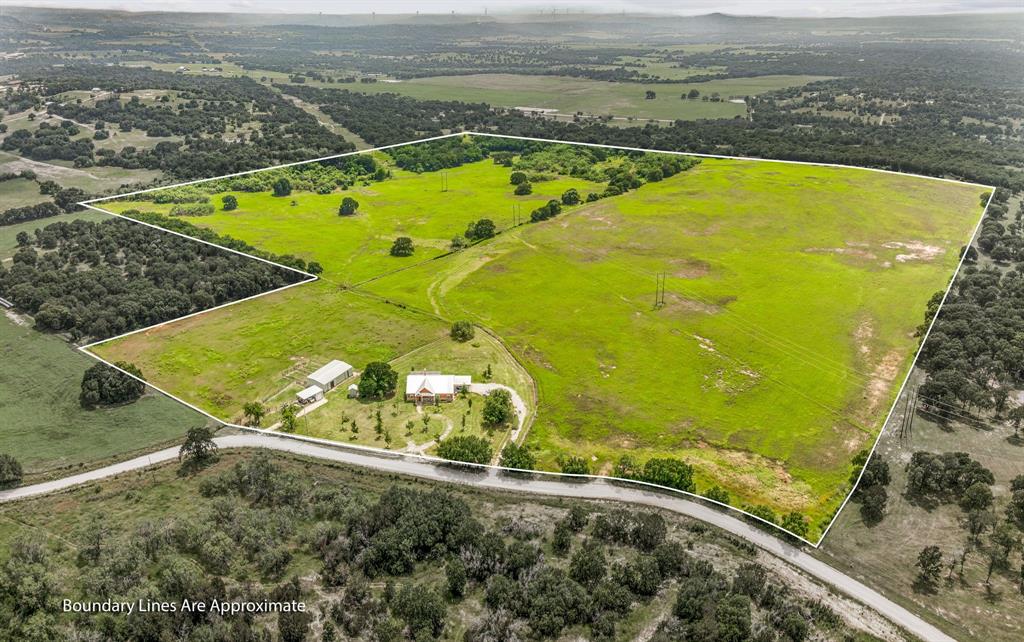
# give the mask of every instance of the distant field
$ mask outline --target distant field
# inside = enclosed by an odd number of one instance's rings
[[[0,172],[18,172],[28,169],[37,173],[39,180],[54,180],[64,188],[77,187],[91,193],[95,193],[148,183],[162,176],[162,172],[158,170],[147,170],[143,169],[133,170],[110,166],[95,166],[87,168],[76,168],[68,161],[49,161],[45,162],[28,160],[12,153],[0,151]],[[28,200],[28,188],[21,186],[22,199]],[[42,202],[48,198],[40,196],[35,202]],[[0,194],[4,188],[0,183]]]
[[[539,389],[537,420],[526,439],[547,469],[564,453],[585,455],[596,472],[609,473],[620,455],[681,457],[695,465],[700,488],[723,485],[738,503],[764,503],[781,513],[797,510],[811,518],[811,535],[817,534],[847,491],[852,456],[872,442],[912,357],[927,300],[948,283],[962,244],[979,218],[981,188],[868,171],[766,162],[705,159],[700,165],[674,177],[564,212],[548,222],[518,227],[464,251],[441,257],[447,239],[483,214],[498,220],[510,208],[509,169],[485,161],[449,171],[452,192],[441,194],[438,174],[401,175],[359,191],[360,215],[340,222],[333,212],[339,196],[292,195],[297,205],[265,195],[239,194],[240,212],[189,219],[271,251],[296,253],[325,264],[325,280],[100,346],[101,355],[135,361],[155,380],[209,410],[235,415],[243,401],[275,394],[289,383],[280,375],[292,365],[338,357],[359,365],[370,350],[391,360],[444,334],[449,319],[468,318],[494,331],[526,367]],[[401,231],[427,250],[413,262],[386,256],[386,243]],[[338,291],[336,283],[356,283],[372,277],[358,288],[409,309]],[[655,274],[666,274],[664,305],[655,307]],[[536,184],[555,196],[572,181]],[[156,207],[145,202],[107,203],[113,209]]]
[[[578,111],[589,114],[642,118],[692,120],[706,118],[729,118],[746,114],[746,105],[727,102],[730,97],[741,97],[793,86],[799,86],[825,78],[812,76],[767,76],[752,78],[715,80],[701,83],[669,84],[614,83],[580,78],[556,76],[528,76],[505,74],[481,74],[465,76],[432,77],[398,82],[383,82],[343,86],[355,91],[370,93],[392,92],[420,99],[453,100],[488,103],[496,106],[558,109],[562,113],[570,115]],[[681,99],[680,95],[696,88],[703,96],[718,92],[726,102]],[[644,98],[647,90],[655,91],[657,97],[651,101]]]

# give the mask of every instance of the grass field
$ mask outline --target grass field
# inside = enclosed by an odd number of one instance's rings
[[[707,118],[727,118],[746,115],[746,105],[728,102],[728,98],[755,95],[787,87],[804,85],[825,78],[813,76],[767,76],[752,78],[714,80],[700,83],[672,84],[617,83],[562,76],[527,76],[507,74],[480,74],[464,76],[442,76],[395,82],[348,85],[351,90],[367,93],[396,93],[419,99],[454,100],[469,102],[486,102],[495,106],[549,108],[569,115],[579,111],[592,115],[608,115],[646,119],[691,120]],[[681,100],[680,95],[696,88],[703,96],[718,92],[725,101]],[[647,90],[656,91],[656,99],[648,100],[644,96]]]
[[[205,417],[161,395],[151,394],[130,405],[90,411],[84,410],[77,404],[82,373],[96,361],[76,351],[62,340],[16,323],[6,316],[0,316],[0,417],[0,450],[16,457],[30,474],[103,460],[179,439],[189,428],[206,423]]]
[[[359,216],[340,222],[333,212],[339,196],[292,195],[297,205],[265,195],[239,195],[240,211],[190,220],[272,251],[294,253],[323,262],[326,281],[100,346],[101,355],[134,361],[155,380],[210,411],[234,413],[242,402],[274,394],[288,384],[280,375],[299,358],[341,358],[360,365],[369,343],[390,360],[444,333],[444,319],[468,318],[494,331],[524,365],[539,389],[537,419],[527,438],[548,468],[564,453],[586,455],[595,471],[609,474],[619,455],[682,457],[695,465],[700,489],[716,483],[731,491],[735,503],[765,503],[780,513],[797,510],[810,517],[813,537],[845,496],[852,455],[870,444],[910,363],[927,300],[945,286],[958,260],[958,250],[980,216],[979,187],[859,170],[762,162],[706,159],[694,169],[623,195],[575,208],[546,223],[518,227],[464,251],[441,257],[446,240],[482,214],[495,218],[509,206],[508,170],[486,161],[450,171],[453,193],[441,194],[436,174],[406,175],[364,188]],[[361,282],[360,290],[427,312],[419,314],[380,302],[338,315],[328,302],[345,299],[331,281]],[[396,272],[385,246],[398,231],[411,236],[428,251]],[[666,274],[664,305],[655,307],[655,278]],[[355,333],[347,325],[349,313],[360,320]],[[108,207],[150,209],[137,202]],[[396,310],[410,325],[394,322]]]
[[[332,359],[342,359],[360,368],[372,360],[390,360],[443,336],[449,328],[433,317],[401,309],[366,296],[346,291],[326,281],[318,281],[181,321],[174,322],[93,348],[101,356],[128,360],[138,365],[152,382],[222,419],[241,420],[241,408],[247,401],[268,401]]]
[[[565,190],[576,187],[583,195],[598,188],[594,183],[568,178],[536,183],[532,195],[514,196],[508,169],[496,169],[490,160],[447,170],[448,191],[442,193],[440,177],[435,173],[418,174],[395,170],[393,179],[340,193],[324,195],[307,192],[294,192],[290,197],[275,197],[269,193],[231,193],[238,198],[238,210],[191,219],[194,224],[245,240],[258,247],[280,254],[294,254],[308,260],[317,260],[326,268],[322,278],[340,283],[352,284],[440,256],[448,251],[452,238],[463,233],[469,223],[482,218],[491,218],[499,229],[511,226],[512,204],[519,205],[524,214],[552,199],[558,199]],[[135,209],[168,213],[174,205],[131,201],[112,201],[104,203],[103,208],[116,212]],[[388,250],[397,236],[411,236],[417,249],[412,257],[391,257]],[[338,216],[338,208],[343,196],[353,196],[360,204],[357,216]],[[210,199],[219,206],[221,194]]]

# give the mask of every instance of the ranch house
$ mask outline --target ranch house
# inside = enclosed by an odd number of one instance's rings
[[[406,392],[405,397],[406,401],[421,404],[431,404],[454,401],[455,393],[470,386],[471,376],[447,375],[435,372],[416,372],[409,375],[406,380]]]

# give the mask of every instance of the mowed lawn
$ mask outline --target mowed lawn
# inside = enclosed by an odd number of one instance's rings
[[[586,454],[595,470],[609,472],[620,454],[682,456],[696,465],[702,487],[720,484],[743,501],[768,504],[778,511],[799,510],[812,517],[814,531],[846,494],[851,456],[871,443],[912,358],[928,298],[947,285],[962,246],[979,217],[981,188],[866,171],[764,162],[704,160],[699,166],[673,178],[502,236],[495,242],[445,260],[446,269],[418,269],[376,281],[367,287],[391,298],[434,308],[448,317],[470,316],[496,331],[523,360],[540,388],[539,416],[528,438],[549,467],[561,453]],[[657,273],[666,274],[665,306],[654,308]]]
[[[112,360],[126,360],[140,367],[149,381],[221,419],[239,421],[244,403],[268,400],[332,359],[341,359],[361,370],[369,361],[387,361],[444,336],[449,327],[433,317],[397,307],[322,280],[257,298],[98,345],[92,349],[99,355]]]
[[[571,187],[584,194],[604,187],[581,179],[565,178],[535,183],[531,196],[515,196],[509,180],[511,170],[486,160],[445,171],[448,191],[443,191],[440,172],[418,174],[395,169],[393,179],[327,195],[296,191],[287,197],[274,197],[270,192],[252,193],[230,192],[238,198],[239,209],[228,212],[220,211],[221,193],[210,198],[219,208],[214,215],[186,219],[191,223],[244,240],[259,248],[281,254],[291,254],[322,263],[325,279],[352,284],[440,256],[448,250],[453,237],[462,235],[470,222],[489,217],[500,230],[512,224],[513,206],[517,206],[528,220],[529,212],[551,199],[557,199]],[[106,201],[99,206],[117,212],[133,209],[168,213],[174,205],[137,201]],[[416,249],[413,257],[390,257],[391,245],[398,236],[412,237]],[[338,216],[338,209],[343,196],[352,196],[361,204],[355,216]]]

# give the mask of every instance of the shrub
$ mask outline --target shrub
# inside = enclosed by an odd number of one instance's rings
[[[465,342],[474,338],[475,334],[475,329],[471,322],[467,320],[457,320],[451,326],[450,335],[453,340],[460,342]]]

